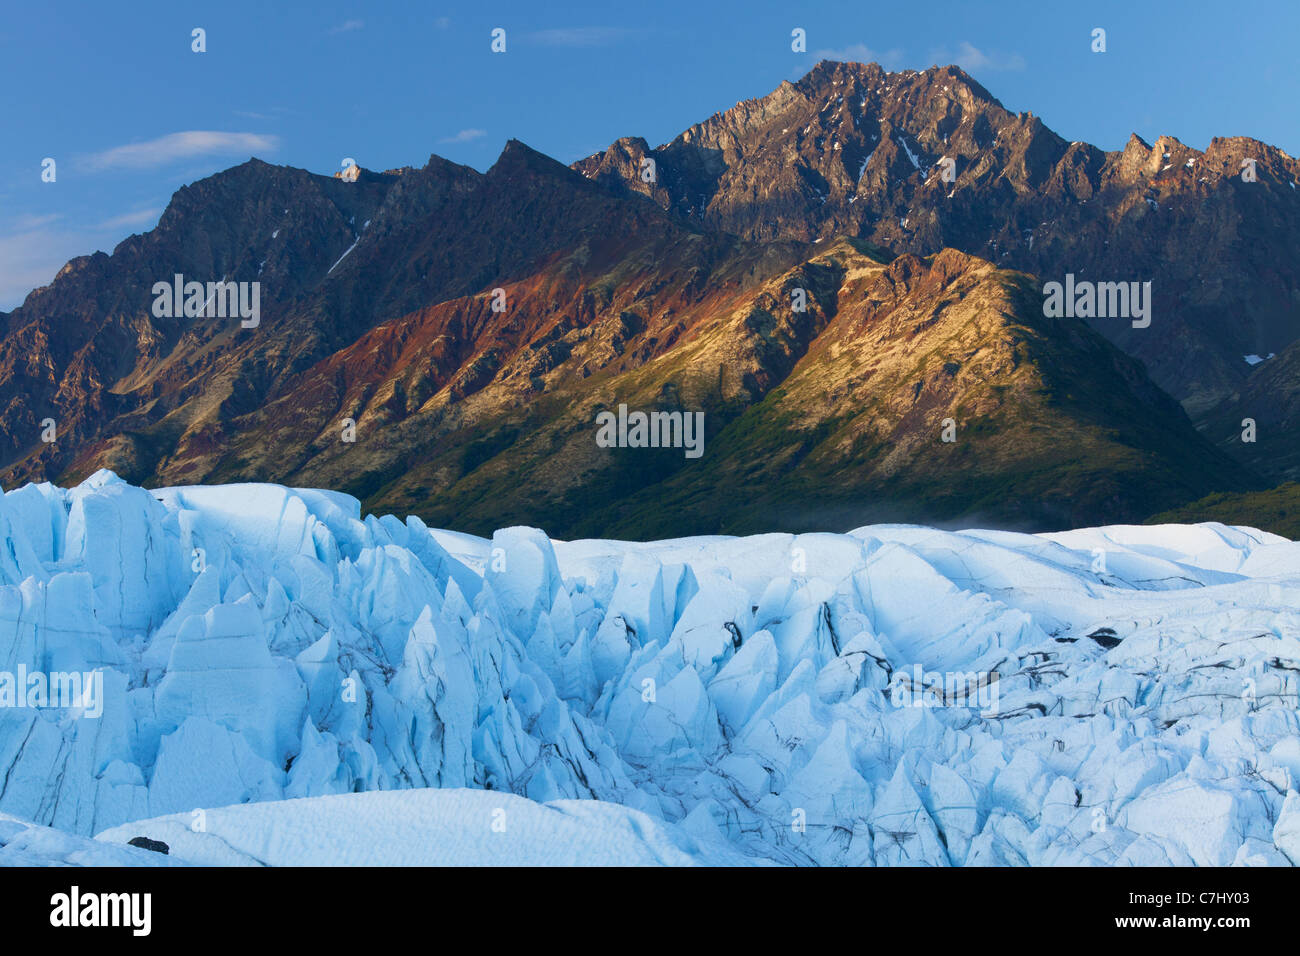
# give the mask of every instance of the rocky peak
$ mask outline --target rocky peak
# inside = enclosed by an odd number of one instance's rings
[[[567,167],[548,156],[515,139],[509,139],[505,145],[499,157],[487,173],[488,177],[509,178],[518,175],[570,175]]]
[[[641,139],[629,136],[573,168],[616,191],[641,193],[668,210],[711,228],[758,240],[821,241],[848,234],[889,250],[929,255],[949,246],[1019,270],[1057,277],[1069,272],[1118,280],[1151,279],[1163,322],[1138,336],[1122,322],[1097,328],[1147,363],[1158,381],[1196,414],[1230,394],[1245,374],[1240,354],[1281,350],[1297,336],[1294,290],[1300,286],[1300,271],[1291,252],[1300,244],[1300,163],[1274,147],[1244,138],[1215,139],[1205,154],[1166,135],[1149,144],[1134,134],[1122,151],[1106,152],[1086,143],[1065,141],[1031,112],[1013,114],[955,65],[891,73],[877,65],[822,61],[799,80],[694,124],[664,146],[649,150]],[[1216,261],[1221,281],[1207,283],[1188,263]],[[1277,276],[1255,280],[1260,254],[1281,265]],[[1242,163],[1254,159],[1256,188],[1242,189]],[[655,179],[647,183],[640,174],[643,159],[654,160]],[[1226,311],[1239,317],[1229,328],[1220,319]]]

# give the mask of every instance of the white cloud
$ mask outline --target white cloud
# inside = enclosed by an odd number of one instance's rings
[[[1017,53],[1007,55],[982,51],[967,41],[961,41],[954,56],[945,46],[932,51],[930,59],[933,64],[940,65],[951,63],[957,65],[967,72],[980,71],[1016,71],[1025,69],[1026,64],[1023,57]]]
[[[29,232],[37,230],[49,225],[62,218],[62,214],[56,213],[40,215],[23,214],[19,215],[11,222],[10,227],[13,232]]]
[[[129,212],[105,220],[85,229],[62,228],[55,225],[63,216],[56,214],[38,216],[19,215],[9,223],[9,231],[0,237],[0,310],[10,311],[19,306],[33,289],[49,284],[68,261],[79,256],[91,254],[97,250],[110,251],[129,233],[152,227],[163,210],[159,206]]]
[[[329,31],[332,35],[364,29],[364,21],[357,19],[351,19],[333,28]]]
[[[161,167],[177,160],[220,155],[266,153],[275,151],[278,147],[278,137],[270,135],[240,132],[198,131],[185,131],[169,134],[147,142],[128,144],[78,158],[78,164],[87,171],[102,171],[114,169],[145,169]]]
[[[462,130],[452,136],[443,138],[438,141],[443,144],[462,143],[468,142],[477,139],[486,135],[486,131],[482,129],[471,128]]]
[[[875,62],[890,71],[902,65],[903,58],[902,50],[896,48],[885,51],[876,51],[861,42],[840,48],[830,48],[815,50],[811,55],[815,61],[828,60],[832,61],[866,63]]]
[[[38,228],[18,231],[12,234],[0,236],[0,309],[11,310],[20,305],[30,291],[51,282],[59,270],[71,258],[94,251],[94,242],[85,235],[63,230]]]
[[[142,209],[120,215],[100,222],[95,228],[105,230],[115,230],[127,227],[154,225],[163,211],[161,207]]]
[[[591,47],[608,45],[631,35],[634,31],[626,28],[614,27],[576,27],[543,30],[524,34],[523,38],[526,42],[549,46],[576,47]]]

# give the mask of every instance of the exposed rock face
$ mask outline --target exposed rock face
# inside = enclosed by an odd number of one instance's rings
[[[823,62],[798,82],[714,116],[655,150],[639,139],[625,139],[574,166],[590,178],[649,195],[666,208],[712,227],[759,239],[786,237],[810,240],[849,233],[898,252],[927,255],[949,246],[1049,279],[1072,273],[1101,281],[1152,280],[1156,319],[1149,329],[1135,330],[1128,323],[1098,319],[1097,329],[1146,363],[1154,379],[1199,417],[1246,380],[1241,354],[1278,352],[1300,334],[1300,269],[1293,252],[1300,247],[1300,162],[1272,146],[1244,137],[1216,138],[1203,153],[1164,136],[1150,146],[1134,135],[1120,153],[1065,141],[1030,113],[1012,114],[957,66],[888,74],[877,65]],[[644,157],[656,161],[653,185],[639,175]],[[1242,182],[1244,160],[1253,160],[1254,183]],[[944,178],[944,158],[952,160],[955,182]]]
[[[162,841],[156,841],[144,836],[138,836],[127,841],[128,845],[153,852],[160,853],[164,855],[168,855],[170,851],[169,845]]]
[[[1155,317],[1149,329],[1098,319],[1096,328],[1141,356],[1159,344],[1155,373],[1189,383],[1188,408],[1256,380],[1240,354],[1273,352],[1296,264],[1280,255],[1250,297],[1235,261],[1208,274],[1203,257],[1239,255],[1243,229],[1271,244],[1300,220],[1289,205],[1254,218],[1295,162],[1260,144],[1218,140],[1204,156],[1165,141],[1112,154],[1061,141],[1032,116],[1013,116],[956,68],[887,75],[874,66],[822,64],[803,80],[708,120],[657,151],[630,139],[569,169],[513,140],[486,174],[433,157],[424,168],[358,173],[355,182],[251,161],[179,191],[155,230],[99,255],[72,260],[55,281],[0,320],[0,478],[9,485],[31,479],[77,480],[104,466],[141,485],[265,479],[348,490],[372,509],[415,512],[446,526],[483,531],[513,521],[544,525],[552,534],[652,535],[794,526],[840,528],[867,520],[974,520],[1034,529],[1135,520],[1215,491],[1253,490],[1259,483],[1205,440],[1140,367],[1078,320],[1044,318],[1041,283],[1062,273],[1117,280],[1155,276]],[[598,448],[594,416],[615,407],[705,413],[706,454],[692,463],[677,449]],[[260,283],[261,317],[254,327],[209,314],[159,318],[152,309],[154,283],[184,279]],[[1191,304],[1238,303],[1244,323],[1202,323]],[[1257,152],[1257,183],[1233,180],[1233,164]],[[945,152],[956,158],[955,184],[931,168]],[[1166,300],[1179,274],[1187,291],[1175,308]],[[1247,325],[1258,333],[1247,348],[1236,342]],[[1043,266],[1038,278],[1008,267]]]

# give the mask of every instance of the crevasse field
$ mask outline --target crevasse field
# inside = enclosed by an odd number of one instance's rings
[[[1300,544],[1254,530],[1216,525],[1105,528],[1037,535],[873,525],[851,533],[698,538],[640,544],[609,541],[552,542],[536,529],[506,528],[489,540],[428,529],[417,519],[361,517],[358,501],[335,493],[256,485],[140,490],[103,471],[72,490],[33,484],[6,494],[0,507],[0,671],[103,672],[102,715],[11,705],[0,707],[0,863],[211,864],[792,864],[894,865],[1215,864],[1286,865],[1300,861]],[[168,843],[168,856],[125,845],[138,835]]]

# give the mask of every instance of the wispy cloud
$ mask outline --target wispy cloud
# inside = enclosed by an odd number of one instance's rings
[[[862,43],[857,43],[838,48],[827,48],[813,51],[812,58],[816,61],[824,60],[865,63],[876,62],[886,69],[891,70],[901,66],[903,61],[903,52],[897,48],[884,51],[877,51]]]
[[[450,28],[451,21],[449,17],[443,16],[437,18],[434,22],[436,27],[444,30]]]
[[[446,137],[439,140],[440,144],[466,143],[482,137],[486,135],[486,131],[482,129],[472,128],[461,130],[452,136]]]
[[[31,232],[52,224],[62,218],[62,214],[55,213],[40,215],[20,214],[11,223],[11,231],[15,233]]]
[[[273,106],[262,110],[245,110],[235,109],[231,112],[237,116],[266,121],[272,121],[297,112],[282,106]]]
[[[125,234],[153,226],[162,211],[161,206],[131,211],[108,219],[84,229],[68,228],[60,223],[61,214],[20,215],[13,218],[0,238],[0,311],[17,308],[33,289],[49,284],[64,265],[75,257],[90,254],[97,250],[111,251]]]
[[[332,35],[360,30],[364,28],[364,21],[357,19],[351,19],[332,28],[329,32]]]
[[[609,45],[633,35],[636,31],[629,28],[590,26],[541,30],[524,34],[522,38],[525,42],[539,45],[561,47],[592,47]]]
[[[103,230],[114,230],[131,227],[155,224],[158,218],[164,210],[160,207],[153,207],[129,212],[100,222],[95,228]]]
[[[84,169],[91,172],[119,169],[149,169],[161,167],[178,160],[223,155],[265,153],[274,152],[278,147],[278,138],[272,135],[242,132],[184,131],[169,134],[150,141],[125,145],[80,157],[77,163]]]
[[[1004,54],[982,51],[967,41],[961,41],[954,55],[947,47],[941,47],[931,52],[930,61],[935,65],[955,64],[968,72],[981,71],[1017,71],[1025,69],[1026,64],[1024,58],[1019,54]]]
[[[0,309],[11,310],[17,307],[33,289],[49,283],[64,263],[73,256],[86,251],[85,247],[74,243],[70,234],[53,234],[24,232],[0,237]]]

